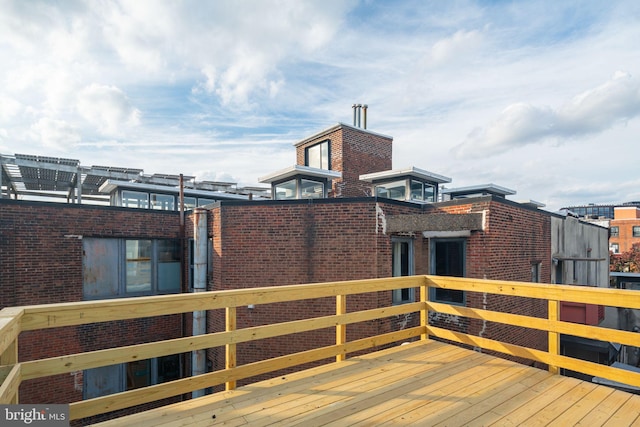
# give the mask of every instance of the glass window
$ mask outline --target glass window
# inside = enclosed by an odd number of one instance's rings
[[[388,198],[398,200],[406,200],[406,180],[397,181],[376,185],[375,188],[375,195],[378,197]]]
[[[148,386],[151,385],[151,359],[141,360],[126,363],[126,377],[127,379],[126,390],[130,390]]]
[[[150,292],[152,288],[151,283],[152,278],[151,269],[152,240],[126,240],[126,281],[125,289],[127,293]]]
[[[633,233],[633,237],[640,237],[640,226],[633,226],[632,233]]]
[[[124,207],[139,208],[148,209],[149,205],[149,197],[148,193],[139,192],[126,190],[122,190],[122,206]]]
[[[307,148],[306,148],[305,152],[306,156],[305,160],[306,166],[322,169],[330,170],[330,159],[329,140],[325,141]]]
[[[617,243],[612,243],[610,246],[610,251],[614,254],[619,254],[620,252],[619,248],[619,244]]]
[[[84,399],[88,399],[162,383],[180,379],[180,354],[175,354],[161,357],[89,369],[84,371],[83,380],[84,385],[83,390]]]
[[[322,198],[324,195],[324,186],[322,182],[315,181],[306,179],[301,179],[301,198]]]
[[[274,187],[275,199],[280,200],[297,199],[297,189],[296,180],[294,179],[292,180],[283,182],[275,185]]]
[[[410,200],[424,201],[424,185],[423,183],[419,181],[411,180],[410,191]]]
[[[190,210],[194,209],[197,205],[196,198],[194,197],[186,197],[185,195],[184,200],[184,206],[185,210]]]
[[[424,196],[423,200],[426,202],[436,202],[436,187],[433,185],[425,183],[424,186]]]
[[[431,247],[431,265],[430,269],[432,274],[444,276],[465,277],[465,261],[466,241],[463,239],[433,239]],[[465,296],[464,291],[448,289],[432,288],[430,291],[430,299],[433,301],[461,305],[465,305]]]
[[[151,208],[157,210],[175,210],[175,198],[173,195],[159,194],[151,194],[150,197],[151,204]]]
[[[157,242],[158,252],[157,256],[158,264],[158,293],[167,293],[180,292],[180,250],[178,240],[160,240]]]
[[[610,229],[610,236],[613,237],[618,237],[619,235],[619,227],[617,226],[612,226]]]
[[[392,242],[392,274],[394,277],[414,275],[413,256],[413,242],[409,239],[397,239]],[[402,289],[396,289],[392,291],[392,304],[400,304],[415,301],[415,290],[412,288],[404,288]]]
[[[198,207],[203,206],[214,203],[217,201],[213,199],[202,198],[198,198]]]

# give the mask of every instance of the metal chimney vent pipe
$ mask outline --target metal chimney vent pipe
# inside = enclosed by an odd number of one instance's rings
[[[367,129],[367,110],[368,106],[369,105],[365,104],[362,106],[363,110],[363,125],[364,129]]]
[[[355,128],[356,124],[356,118],[357,112],[356,114],[357,104],[354,103],[352,106],[353,112],[353,125]]]

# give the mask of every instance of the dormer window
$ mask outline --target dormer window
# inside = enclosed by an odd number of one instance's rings
[[[362,181],[367,181],[372,183],[373,189],[372,194],[377,197],[386,198],[403,201],[410,201],[422,203],[432,203],[437,201],[439,184],[451,182],[449,178],[416,168],[411,168],[402,170],[393,170],[363,175],[359,176]]]
[[[323,180],[318,181],[310,179],[300,178],[295,178],[290,180],[284,181],[273,185],[274,199],[279,200],[304,199],[313,198],[322,198],[326,197],[325,188],[325,181]]]
[[[295,165],[292,167],[284,169],[267,176],[260,178],[260,182],[265,183],[271,183],[272,187],[272,198],[275,200],[291,200],[300,199],[323,198],[327,198],[327,190],[330,186],[330,179],[341,178],[341,172],[326,170],[305,166]]]
[[[305,165],[309,167],[320,169],[330,170],[330,141],[326,140],[322,142],[311,146],[305,149]]]

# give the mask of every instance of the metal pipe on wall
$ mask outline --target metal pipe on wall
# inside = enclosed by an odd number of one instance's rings
[[[207,225],[207,210],[202,208],[194,208],[194,226],[193,277],[194,279],[193,292],[202,292],[206,291],[207,264],[207,248],[208,244]],[[205,350],[197,350],[192,352],[192,376],[200,375],[206,373],[206,354]],[[206,311],[193,311],[193,335],[199,335],[206,334]],[[193,398],[204,396],[206,390],[202,389],[191,392]]]

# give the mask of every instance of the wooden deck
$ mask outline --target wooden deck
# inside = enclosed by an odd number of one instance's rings
[[[490,426],[550,425],[621,426],[640,425],[640,396],[562,376],[440,342],[427,340],[404,345],[270,380],[98,424],[102,426],[242,426],[362,426],[396,425],[445,426]]]

